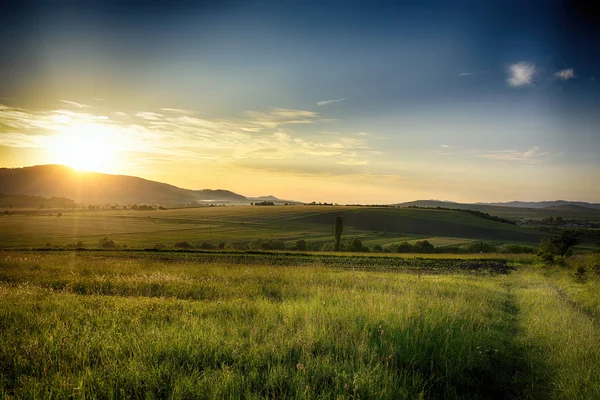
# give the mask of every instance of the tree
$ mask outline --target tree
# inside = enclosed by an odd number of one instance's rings
[[[334,231],[336,244],[335,242],[335,251],[340,251],[340,244],[341,238],[343,231],[343,225],[342,218],[340,217],[336,217],[335,220],[335,226]]]
[[[435,253],[435,246],[426,240],[422,240],[424,241],[417,241],[414,246],[416,252],[421,253]]]
[[[301,251],[306,251],[307,249],[307,243],[305,240],[301,239],[297,241],[296,240],[295,249]]]
[[[549,238],[542,239],[540,245],[538,254],[545,262],[552,262],[554,256],[558,256],[563,257],[568,254],[572,247],[580,243],[582,234],[583,232],[578,229],[562,229],[553,236]]]

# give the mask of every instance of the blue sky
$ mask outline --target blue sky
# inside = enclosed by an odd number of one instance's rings
[[[68,1],[29,1],[9,3],[1,22],[0,63],[0,156],[5,166],[74,161],[67,151],[56,151],[57,144],[77,136],[75,152],[85,153],[85,146],[101,143],[106,159],[80,167],[142,176],[192,188],[222,187],[249,195],[269,194],[302,200],[379,203],[431,198],[461,201],[483,201],[565,199],[600,201],[599,176],[600,31],[598,14],[583,1],[387,2],[330,1],[232,2],[88,2]]]

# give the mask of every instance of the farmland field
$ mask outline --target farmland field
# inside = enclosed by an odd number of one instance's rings
[[[466,244],[474,240],[483,240],[501,243],[520,243],[537,244],[544,234],[536,230],[488,220],[461,212],[441,210],[349,207],[289,206],[261,207],[238,206],[234,207],[210,207],[149,211],[118,210],[102,211],[76,211],[60,210],[62,217],[57,217],[59,210],[40,210],[18,211],[11,215],[0,214],[0,248],[42,247],[48,243],[61,246],[80,240],[87,246],[95,246],[101,238],[107,236],[118,243],[131,247],[146,248],[160,243],[170,245],[182,240],[195,244],[205,241],[215,244],[222,242],[245,242],[255,239],[279,239],[289,244],[300,239],[319,244],[333,241],[332,229],[334,217],[339,216],[344,220],[344,238],[359,238],[368,246],[397,244],[401,242],[428,239],[437,246]]]
[[[276,253],[212,253],[108,251],[15,252],[0,252],[0,398],[353,398],[595,399],[600,397],[600,304],[598,300],[600,260],[591,255],[571,257],[565,267],[536,266],[534,257],[508,258],[489,257],[445,258],[344,256]],[[586,272],[575,276],[575,267],[582,267]]]

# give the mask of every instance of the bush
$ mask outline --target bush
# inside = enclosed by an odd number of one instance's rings
[[[373,251],[378,252],[382,252],[383,250],[382,246],[378,245],[376,245],[373,247]]]
[[[117,247],[117,246],[114,241],[109,239],[108,237],[105,237],[101,239],[99,243],[100,247],[104,248],[105,249],[113,249]]]
[[[517,244],[507,244],[500,246],[498,249],[499,252],[509,254],[533,254],[536,252],[536,248],[532,246],[523,245]]]
[[[400,253],[410,253],[415,252],[415,249],[413,245],[405,241],[405,242],[400,243],[397,248],[397,252]]]
[[[153,249],[158,250],[164,250],[167,246],[162,243],[159,243],[154,245]]]
[[[273,239],[265,240],[258,238],[260,239],[253,239],[248,245],[251,250],[285,250],[285,243],[278,239]]]
[[[492,253],[497,251],[496,247],[491,243],[490,242],[480,241],[469,242],[465,247],[466,251],[469,253]]]
[[[80,240],[76,241],[74,241],[66,246],[68,248],[82,249],[86,247],[85,246],[84,243]]]
[[[57,212],[57,217],[62,217],[63,215],[60,211],[58,214]]]
[[[226,245],[226,243],[224,242],[220,242],[218,245],[218,249],[221,250],[225,249]]]
[[[587,271],[585,267],[583,266],[578,266],[575,273],[575,278],[580,281],[585,281],[587,278]]]
[[[308,247],[307,243],[306,241],[301,239],[301,240],[296,241],[294,248],[299,251],[306,251]]]
[[[426,240],[422,240],[424,241],[417,241],[414,246],[415,251],[419,253],[433,253],[435,252],[435,248],[431,243]]]
[[[210,243],[206,241],[203,242],[196,247],[203,250],[209,250],[214,249],[214,246]]]
[[[176,242],[174,245],[175,248],[182,249],[191,249],[194,247],[186,241],[179,241],[181,242]]]
[[[355,252],[368,252],[370,251],[368,247],[364,246],[363,245],[361,240],[357,238],[354,238],[350,243],[348,249],[348,251]]]

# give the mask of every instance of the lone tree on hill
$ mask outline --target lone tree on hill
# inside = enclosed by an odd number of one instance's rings
[[[339,251],[340,250],[340,246],[341,236],[343,232],[343,225],[342,218],[340,217],[336,217],[335,220],[335,231],[334,229],[336,243],[335,244],[335,251]]]

